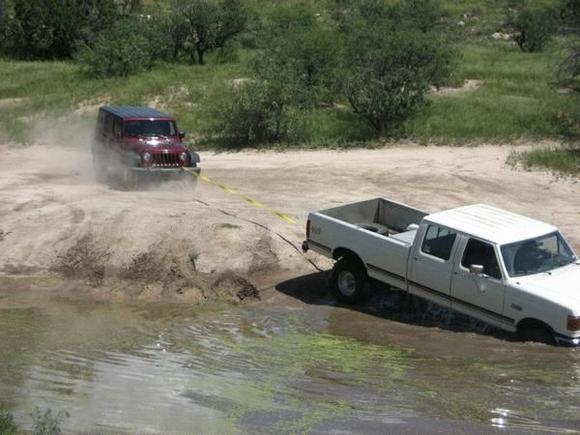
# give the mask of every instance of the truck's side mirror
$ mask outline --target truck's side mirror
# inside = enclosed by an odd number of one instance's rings
[[[183,140],[185,138],[186,134],[186,132],[182,131],[181,130],[178,134],[180,139]]]
[[[474,265],[470,265],[469,270],[470,273],[475,275],[479,275],[483,274],[484,270],[484,266],[482,265],[472,264]]]

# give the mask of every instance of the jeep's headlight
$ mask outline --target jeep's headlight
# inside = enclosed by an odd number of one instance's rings
[[[151,153],[147,152],[144,152],[142,156],[142,160],[146,163],[147,163],[151,162],[152,158],[152,157]]]
[[[567,322],[567,329],[571,331],[579,331],[580,329],[580,317],[572,316],[573,315],[568,315]]]
[[[189,154],[185,151],[180,154],[180,158],[182,162],[188,162],[189,160]]]

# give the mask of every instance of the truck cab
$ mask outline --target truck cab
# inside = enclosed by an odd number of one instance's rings
[[[523,339],[572,346],[580,345],[580,262],[571,247],[555,226],[486,205],[478,204],[430,214],[384,199],[379,199],[348,205],[311,214],[305,246],[337,260],[331,280],[332,287],[340,300],[349,303],[356,302],[368,292],[367,279],[372,278],[508,331],[519,334]]]
[[[178,176],[186,170],[198,172],[199,155],[187,149],[183,143],[184,133],[178,130],[176,120],[170,115],[151,108],[126,106],[122,107],[105,106],[99,109],[92,149],[95,171],[99,180],[106,181],[118,180],[125,188],[133,188],[141,176]]]

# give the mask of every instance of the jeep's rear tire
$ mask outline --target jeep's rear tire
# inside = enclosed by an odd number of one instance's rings
[[[342,303],[349,304],[354,304],[362,302],[367,299],[368,277],[366,271],[360,262],[350,258],[344,257],[339,260],[334,266],[331,277],[330,284],[331,289],[336,298]]]

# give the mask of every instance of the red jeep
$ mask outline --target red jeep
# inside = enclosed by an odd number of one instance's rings
[[[178,131],[175,119],[170,115],[151,108],[141,107],[100,107],[92,151],[94,165],[98,180],[106,182],[118,182],[128,190],[136,185],[140,177],[153,174],[169,176],[186,174],[191,177],[185,170],[199,173],[198,163],[200,159],[198,154],[187,149],[182,142],[185,134]]]

